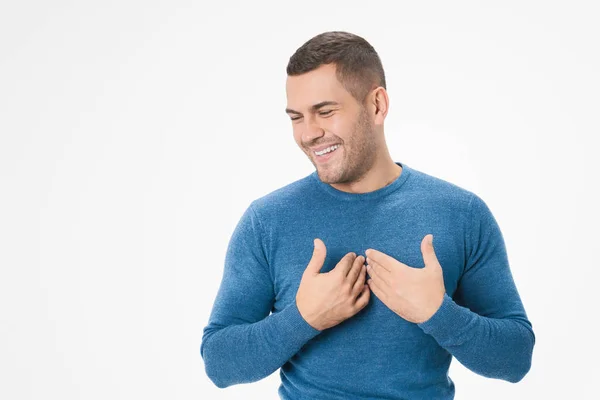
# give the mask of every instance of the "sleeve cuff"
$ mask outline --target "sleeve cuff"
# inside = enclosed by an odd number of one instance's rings
[[[417,324],[424,332],[434,337],[441,345],[450,344],[454,344],[454,338],[461,336],[461,334],[469,325],[472,313],[469,309],[462,307],[455,303],[449,295],[445,292],[443,301],[440,307],[432,317],[426,321]]]
[[[279,317],[281,320],[281,324],[284,336],[285,337],[293,338],[297,340],[297,343],[302,345],[314,337],[318,335],[321,331],[311,326],[302,316],[299,311],[295,300],[293,300],[291,304],[278,313],[273,317]]]

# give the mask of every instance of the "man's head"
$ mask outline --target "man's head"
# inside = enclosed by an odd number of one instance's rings
[[[287,68],[286,92],[288,105],[286,111],[292,120],[295,141],[314,165],[321,180],[327,183],[351,183],[359,180],[369,171],[382,151],[387,151],[383,135],[383,121],[387,113],[388,105],[384,72],[379,56],[371,45],[364,39],[351,33],[335,31],[319,34],[302,45],[290,58]],[[331,145],[340,146],[328,155],[320,155],[314,151]]]

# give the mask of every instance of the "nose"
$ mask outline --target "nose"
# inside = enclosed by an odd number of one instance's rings
[[[302,140],[306,143],[310,143],[316,139],[324,135],[324,131],[315,120],[314,118],[305,118],[306,123],[302,134]]]

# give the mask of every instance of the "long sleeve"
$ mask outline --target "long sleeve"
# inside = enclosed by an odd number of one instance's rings
[[[204,362],[206,374],[216,386],[222,388],[236,384],[254,382],[268,376],[279,368],[296,353],[300,350],[305,343],[321,332],[305,322],[299,312],[295,301],[277,313],[270,314],[275,300],[273,281],[266,255],[267,254],[261,225],[251,203],[239,221],[231,237],[227,250],[222,280],[209,319],[208,325],[204,328],[200,352]]]
[[[470,210],[470,223],[467,227],[466,238],[466,246],[467,262],[456,291],[451,298],[447,293],[439,310],[428,320],[418,325],[427,333],[434,337],[437,342],[465,366],[474,372],[486,377],[501,379],[512,382],[518,382],[526,375],[530,368],[535,338],[531,324],[526,314],[511,273],[503,237],[496,220],[483,200],[474,194],[469,204]]]

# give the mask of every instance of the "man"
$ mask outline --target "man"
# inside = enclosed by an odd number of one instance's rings
[[[535,337],[511,274],[502,233],[489,208],[480,197],[460,187],[392,160],[385,142],[383,125],[389,105],[383,68],[375,50],[364,38],[345,32],[327,32],[314,37],[297,50],[287,64],[287,113],[292,121],[295,141],[317,169],[311,174],[252,202],[243,214],[229,241],[222,280],[200,349],[208,376],[219,388],[257,381],[280,369],[281,384],[278,391],[281,399],[454,399],[455,387],[447,372],[453,356],[472,371],[484,376],[518,383],[530,369]]]

